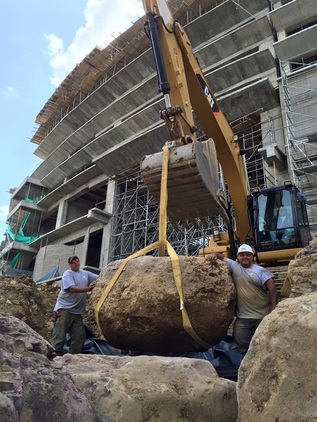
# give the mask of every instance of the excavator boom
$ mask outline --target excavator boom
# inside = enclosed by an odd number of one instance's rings
[[[221,110],[193,53],[190,41],[181,25],[174,20],[165,0],[142,0],[147,17],[146,30],[150,39],[158,77],[159,90],[164,97],[166,109],[162,111],[161,116],[165,121],[169,136],[167,144],[171,147],[168,186],[168,216],[172,222],[180,221],[186,224],[187,220],[194,221],[195,218],[214,217],[219,214],[227,219],[223,194],[219,190],[217,161],[219,161],[225,175],[234,209],[237,226],[236,234],[243,240],[249,233],[249,224],[246,200],[248,189],[245,168],[238,143],[234,139],[234,135],[229,124]],[[159,200],[160,167],[160,153],[157,157],[148,156],[141,161],[141,172],[145,183],[155,198]],[[196,122],[196,118],[205,136],[203,141],[198,140]]]

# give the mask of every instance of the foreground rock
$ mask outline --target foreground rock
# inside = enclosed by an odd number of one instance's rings
[[[60,364],[59,367],[48,359],[53,351],[52,346],[22,321],[9,315],[0,313],[0,367],[1,371],[0,386],[0,408],[1,422],[49,422],[62,420],[66,422],[91,422],[96,421],[94,412],[89,402],[82,392],[76,387],[71,378],[63,369]]]
[[[237,407],[235,382],[219,378],[214,369],[207,361],[192,359],[148,356],[130,357],[98,356],[73,355],[67,355],[57,359],[71,375],[78,387],[84,392],[91,402],[100,421],[119,422],[141,422],[145,421],[158,422],[235,422],[237,417]]]
[[[289,263],[287,276],[290,282],[292,287],[292,291],[289,297],[296,297],[313,292],[317,292],[317,238],[314,238],[309,245],[300,251],[296,256],[294,260]]]
[[[23,322],[6,314],[0,314],[0,408],[1,422],[48,422],[62,420],[66,422],[141,422],[145,421],[158,422],[235,422],[237,417],[236,383],[218,377],[215,370],[209,362],[203,360],[171,357],[141,356],[136,357],[88,355],[66,355],[53,361],[48,360],[52,352],[52,346]]]
[[[316,358],[317,336],[317,293],[312,294],[282,301],[275,310],[263,320],[251,342],[250,348],[239,369],[237,390],[239,407],[239,422],[266,422],[270,421],[291,422],[305,422],[317,420],[317,373]]]
[[[171,262],[168,257],[158,257],[144,256],[130,261],[127,265],[102,306],[99,313],[100,324],[104,337],[116,348],[146,352],[163,353],[173,352],[178,353],[198,350],[200,347],[183,328],[179,297],[176,288],[173,275]],[[208,262],[203,258],[179,256],[180,261],[184,302],[192,326],[196,333],[201,339],[210,344],[215,344],[226,337],[228,327],[233,319],[235,303],[235,290],[226,264],[222,262]],[[118,268],[120,262],[115,262],[108,265],[102,272],[101,278],[92,293],[91,302],[96,306],[101,295]]]

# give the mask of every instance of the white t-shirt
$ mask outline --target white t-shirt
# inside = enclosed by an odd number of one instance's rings
[[[237,262],[227,258],[223,260],[229,265],[237,293],[237,306],[236,313],[238,318],[257,319],[263,319],[268,314],[270,305],[270,299],[265,284],[265,282],[274,277],[269,271],[259,265],[253,264],[249,268],[245,268]]]

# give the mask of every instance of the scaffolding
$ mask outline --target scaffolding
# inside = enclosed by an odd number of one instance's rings
[[[158,240],[158,228],[159,210],[158,205],[144,185],[139,171],[135,171],[129,175],[118,179],[116,189],[117,190],[115,210],[113,214],[110,253],[110,261],[122,259]],[[208,241],[212,231],[212,222],[208,221],[207,226],[203,226],[199,220],[195,220],[195,225],[190,225],[186,228],[182,226],[173,227],[169,222],[167,226],[167,239],[172,245],[178,255],[198,255],[198,251],[208,246]],[[153,250],[153,255],[157,255],[157,250]]]
[[[287,61],[280,61],[282,101],[282,111],[284,116],[285,126],[285,136],[286,140],[285,145],[290,173],[293,179],[305,194],[307,201],[308,211],[312,232],[315,233],[317,229],[317,189],[317,96],[317,63],[302,63]]]
[[[240,141],[240,148],[245,151],[245,157],[248,176],[250,188],[255,187],[266,187],[267,183],[264,170],[263,161],[258,151],[262,146],[262,134],[259,116],[253,116],[251,123],[249,120],[249,127],[245,127],[241,130],[235,133]]]

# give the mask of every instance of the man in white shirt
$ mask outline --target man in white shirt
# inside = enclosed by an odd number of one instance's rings
[[[243,244],[238,248],[237,261],[232,260],[219,253],[213,253],[206,258],[212,260],[220,259],[227,263],[230,268],[233,281],[236,288],[237,295],[236,310],[236,318],[234,323],[233,334],[235,341],[239,347],[241,353],[246,353],[253,335],[256,329],[264,317],[274,309],[278,301],[278,297],[276,287],[271,273],[261,266],[254,264],[254,254],[252,249],[249,245]]]

